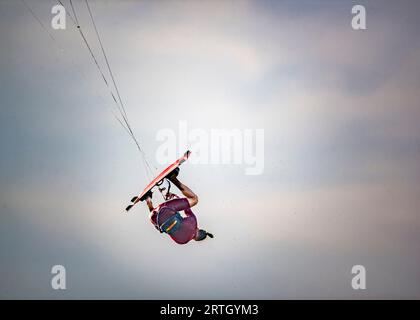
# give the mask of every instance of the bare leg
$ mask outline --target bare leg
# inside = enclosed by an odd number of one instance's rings
[[[179,181],[176,177],[173,177],[169,180],[173,183],[177,186],[177,187],[183,194],[187,199],[189,201],[190,207],[191,207],[195,206],[198,202],[198,196],[187,186]]]
[[[154,210],[153,204],[151,199],[149,196],[146,200],[146,202],[150,212]]]

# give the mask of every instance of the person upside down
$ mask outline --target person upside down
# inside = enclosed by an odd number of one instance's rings
[[[202,241],[208,237],[213,238],[213,235],[202,229],[198,229],[197,218],[191,210],[191,207],[195,206],[198,202],[198,197],[189,187],[179,181],[177,177],[179,171],[178,167],[167,179],[170,181],[181,191],[185,198],[181,198],[174,194],[169,192],[166,195],[167,201],[155,207],[153,206],[152,199],[152,194],[151,190],[146,196],[146,203],[150,212],[150,220],[157,230],[158,230],[162,233],[167,233],[177,244],[185,244],[194,239],[196,241]],[[186,217],[181,216],[180,211],[184,211]]]

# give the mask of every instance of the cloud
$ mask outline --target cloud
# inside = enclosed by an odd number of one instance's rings
[[[201,226],[216,234],[215,240],[178,247],[155,231],[147,219],[146,209],[140,206],[130,216],[122,213],[126,200],[141,189],[146,179],[142,174],[142,165],[135,148],[103,105],[113,103],[75,29],[56,36],[66,51],[61,54],[21,6],[8,4],[10,18],[0,19],[2,37],[9,44],[2,47],[0,80],[3,100],[1,135],[3,152],[0,162],[1,176],[2,234],[7,243],[17,243],[14,252],[2,245],[2,280],[22,276],[22,282],[6,281],[12,296],[55,297],[43,288],[45,279],[39,276],[53,260],[63,260],[70,266],[76,282],[68,297],[199,298],[258,298],[355,297],[340,285],[348,276],[349,265],[362,261],[375,270],[375,288],[368,297],[387,297],[396,293],[388,281],[390,272],[398,270],[398,297],[418,295],[418,254],[418,218],[419,136],[418,117],[419,59],[417,11],[390,5],[369,6],[368,31],[360,33],[351,30],[349,3],[321,4],[199,1],[195,2],[146,2],[94,3],[94,12],[134,130],[153,162],[153,152],[157,147],[154,134],[163,127],[177,129],[179,121],[186,120],[190,128],[263,128],[265,132],[265,175],[248,177],[239,166],[201,166],[189,164],[180,174],[200,196],[200,203],[195,210]],[[80,7],[80,19],[91,42],[95,43],[86,12]],[[41,13],[47,4],[41,3],[34,8]],[[170,273],[162,258],[172,262]],[[26,266],[15,271],[17,264]]]

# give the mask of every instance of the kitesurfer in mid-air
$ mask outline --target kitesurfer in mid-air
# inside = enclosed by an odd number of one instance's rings
[[[166,195],[166,201],[155,208],[152,202],[152,194],[150,190],[146,196],[146,202],[150,212],[150,220],[161,233],[167,233],[177,244],[186,244],[191,240],[202,241],[208,236],[213,239],[213,235],[202,229],[198,228],[196,216],[194,214],[191,210],[191,207],[195,206],[198,202],[198,197],[189,187],[179,181],[177,177],[179,171],[178,167],[167,179],[169,180],[181,191],[185,198],[181,198],[174,194],[169,192]],[[186,217],[181,216],[180,211],[184,211]]]

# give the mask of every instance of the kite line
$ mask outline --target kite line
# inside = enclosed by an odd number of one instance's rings
[[[57,0],[60,5],[64,8],[67,15],[70,19],[72,23],[76,28],[84,43],[103,81],[109,92],[118,112],[118,116],[111,110],[114,117],[125,130],[135,144],[141,156],[144,166],[146,176],[149,180],[153,175],[153,171],[145,153],[136,137],[129,121],[126,109],[122,98],[104,46],[90,5],[89,4],[88,0],[84,0],[89,14],[90,20],[93,26],[97,40],[100,46],[103,57],[106,63],[106,67],[112,82],[112,87],[110,84],[88,40],[82,28],[74,5],[72,0],[69,1],[73,17],[69,12],[61,0]],[[62,52],[64,50],[56,39],[37,15],[31,7],[27,4],[25,0],[22,1],[24,5],[41,27]],[[87,80],[82,71],[79,70],[86,81]],[[73,59],[71,63],[75,66]],[[154,170],[158,170],[155,166]]]

